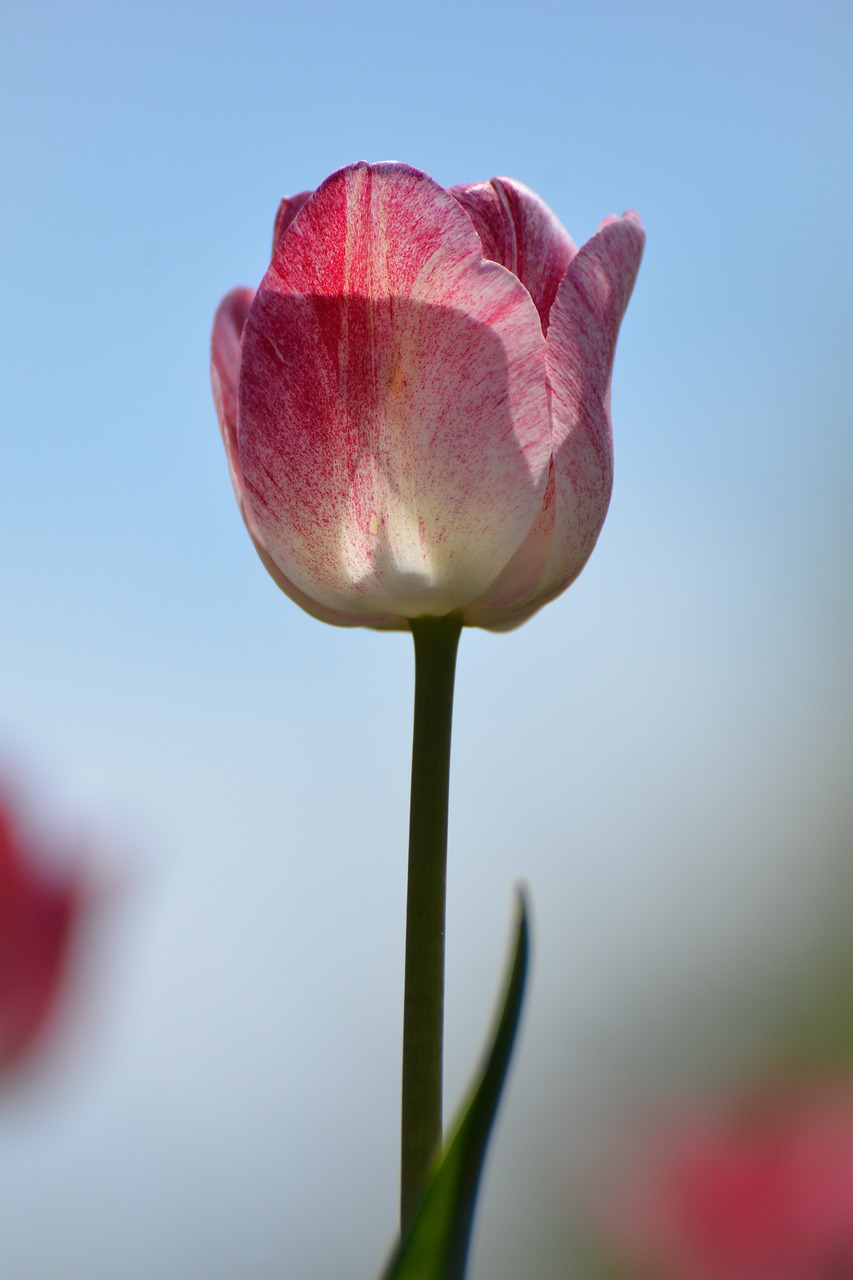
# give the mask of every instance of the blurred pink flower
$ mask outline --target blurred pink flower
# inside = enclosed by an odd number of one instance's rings
[[[401,163],[355,164],[330,175],[317,190],[283,200],[276,222],[272,262],[257,292],[238,288],[223,300],[215,318],[212,342],[212,385],[238,504],[261,559],[280,587],[309,613],[330,623],[405,630],[411,618],[460,613],[464,623],[496,630],[515,626],[565,589],[587,563],[605,518],[612,486],[610,376],[619,327],[639,268],[645,236],[637,214],[605,218],[597,234],[579,249],[550,209],[529,189],[509,178],[445,189],[423,173]]]
[[[606,1215],[610,1235],[624,1256],[657,1280],[853,1280],[853,1080],[791,1091],[760,1102],[739,1115],[694,1121],[682,1127],[637,1168],[632,1166],[631,1191],[612,1196]]]
[[[0,1073],[26,1057],[48,1026],[66,981],[70,948],[84,900],[81,879],[73,872],[49,866],[20,832],[10,810],[0,796]]]

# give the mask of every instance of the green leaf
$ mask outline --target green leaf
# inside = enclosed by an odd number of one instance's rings
[[[501,1009],[489,1050],[458,1121],[432,1172],[424,1197],[409,1229],[397,1247],[382,1280],[463,1280],[479,1181],[490,1136],[510,1060],[521,1009],[529,951],[529,931],[527,907],[523,892],[519,892],[514,954]]]

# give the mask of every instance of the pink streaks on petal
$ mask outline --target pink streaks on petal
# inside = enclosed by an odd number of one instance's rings
[[[612,488],[613,447],[610,411],[610,383],[617,336],[638,273],[645,237],[638,216],[628,215],[608,224],[579,250],[558,290],[552,311],[547,343],[547,361],[557,486],[557,522],[548,565],[537,593],[543,603],[567,587],[580,572],[591,553],[604,522]]]
[[[511,277],[481,259],[481,245],[455,200],[424,175],[405,166],[358,164],[331,176],[302,210],[296,230],[281,243],[251,309],[244,336],[239,415],[239,448],[246,489],[265,547],[286,576],[314,599],[347,613],[443,613],[466,603],[496,577],[523,540],[541,503],[550,452],[540,326],[528,296]]]
[[[465,609],[463,615],[466,624],[494,630],[503,630],[518,625],[532,614],[538,606],[526,607],[540,582],[548,560],[555,528],[556,506],[555,468],[552,461],[548,482],[541,506],[526,538],[504,570],[479,599]]]
[[[284,197],[281,201],[275,219],[272,248],[273,257],[284,234],[306,203],[314,193],[308,190],[291,197]]]
[[[470,216],[480,237],[485,257],[500,263],[515,274],[531,295],[540,315],[543,331],[547,331],[550,313],[557,290],[577,249],[567,231],[541,198],[521,183],[505,177],[478,184],[456,186],[450,191]]]
[[[221,302],[215,315],[211,343],[211,377],[216,409],[234,487],[240,499],[241,479],[237,446],[237,424],[241,337],[254,295],[253,291],[247,288],[238,288],[229,293]]]

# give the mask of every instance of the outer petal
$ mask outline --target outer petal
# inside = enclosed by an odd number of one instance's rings
[[[506,630],[517,626],[561,592],[579,575],[594,547],[605,518],[612,488],[613,452],[610,412],[610,380],[618,330],[632,292],[646,238],[638,215],[630,211],[622,219],[605,218],[600,230],[577,254],[559,288],[546,341],[553,433],[555,488],[554,532],[541,578],[527,600],[508,606],[487,592],[479,608],[466,612],[466,622],[493,630]],[[516,555],[520,560],[527,552],[524,544]]]
[[[313,194],[313,191],[305,191],[291,197],[283,197],[276,215],[272,248],[274,254],[279,242],[287,229],[305,204]]]
[[[400,164],[361,164],[334,173],[315,193],[283,237],[250,311],[243,337],[239,409],[239,456],[250,519],[274,563],[298,589],[328,608],[368,620],[380,613],[404,618],[449,613],[475,599],[506,565],[529,531],[541,503],[551,454],[541,326],[527,293],[507,270],[482,260],[480,239],[454,199],[424,174]]]
[[[618,332],[634,286],[646,238],[639,216],[631,211],[621,219],[609,222],[579,251],[556,295],[547,342],[547,355],[557,487],[557,522],[549,561],[537,592],[537,606],[561,592],[577,577],[591,553],[604,522],[612,490],[613,446],[610,412],[610,382]]]
[[[543,575],[549,556],[555,527],[556,505],[555,469],[552,461],[549,473],[549,479],[540,509],[527,536],[507,566],[481,597],[462,612],[465,625],[483,626],[489,629],[502,629],[517,625],[516,616],[533,594]],[[518,622],[529,614],[525,613]]]
[[[242,478],[237,447],[237,418],[241,336],[255,292],[247,288],[238,288],[229,293],[221,302],[215,314],[211,342],[211,380],[215,405],[233,486],[245,521]]]
[[[540,315],[543,331],[547,331],[549,315],[557,290],[577,249],[568,233],[544,201],[526,186],[509,178],[496,178],[488,182],[451,188],[451,192],[470,216],[482,242],[484,256],[505,266],[519,278],[531,295]]]
[[[223,299],[215,315],[211,347],[211,378],[215,405],[225,447],[233,487],[241,514],[262,562],[279,587],[307,612],[320,620],[339,625],[365,625],[364,617],[351,617],[319,605],[288,580],[266,551],[257,523],[245,498],[244,484],[237,446],[238,394],[242,332],[254,295],[250,289],[240,288],[233,291]],[[379,627],[396,625],[395,621],[378,615],[370,624]]]

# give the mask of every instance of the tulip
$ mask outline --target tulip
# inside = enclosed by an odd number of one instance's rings
[[[456,651],[463,624],[501,631],[516,626],[565,589],[586,564],[605,519],[612,486],[610,378],[617,334],[639,267],[645,235],[636,213],[608,219],[580,251],[540,197],[510,178],[445,190],[425,174],[401,163],[355,164],[333,173],[317,190],[282,200],[275,222],[272,261],[256,293],[242,287],[225,296],[214,318],[211,367],[214,397],[238,505],[261,560],[278,585],[308,613],[330,623],[412,631],[415,650],[415,691],[404,993],[401,1141],[401,1231],[410,1226],[441,1138],[445,891],[451,726]]]
[[[0,797],[0,1073],[29,1055],[48,1027],[66,981],[70,947],[80,914],[82,895],[77,875],[48,867],[16,827]]]
[[[663,1280],[845,1280],[853,1275],[853,1085],[848,1081],[796,1089],[752,1105],[746,1114],[696,1118],[658,1143],[657,1150],[633,1166],[629,1189],[612,1198],[605,1213],[611,1237],[623,1257]]]
[[[583,569],[603,525],[612,489],[610,378],[616,338],[641,260],[644,234],[637,214],[607,219],[580,250],[538,195],[508,178],[445,190],[426,175],[401,163],[355,164],[332,174],[317,190],[283,200],[277,217],[272,261],[257,292],[239,288],[225,297],[216,314],[212,342],[212,385],[234,489],[246,525],[263,563],[280,587],[309,613],[329,623],[407,630],[412,619],[456,615],[466,624],[497,630],[515,627],[564,590]]]

